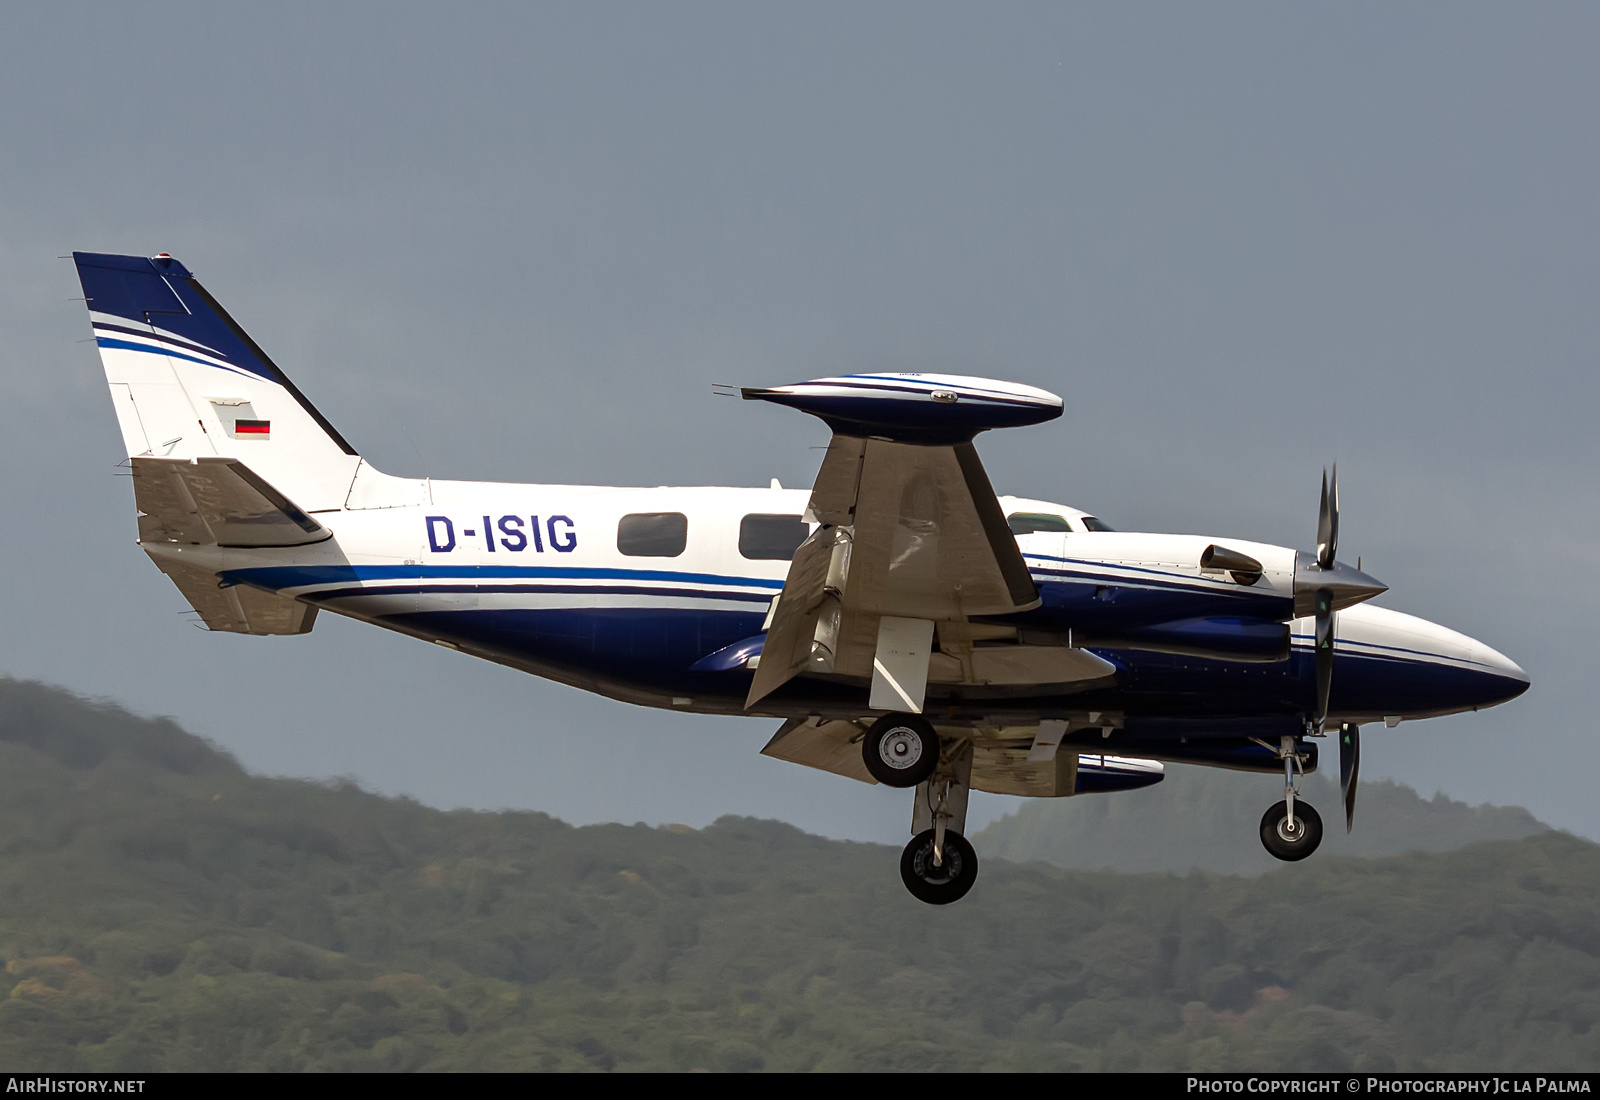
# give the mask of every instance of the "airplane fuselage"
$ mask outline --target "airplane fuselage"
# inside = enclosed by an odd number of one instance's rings
[[[867,685],[847,678],[799,677],[749,710],[744,703],[770,604],[783,585],[792,549],[806,531],[807,491],[776,488],[628,488],[393,480],[389,502],[410,497],[424,503],[316,513],[333,537],[309,546],[257,549],[147,544],[152,555],[175,555],[226,578],[628,702],[700,713],[854,717],[864,710]],[[1293,619],[1282,652],[1267,635],[1258,651],[1208,652],[1205,625],[1221,621],[1238,649],[1241,623],[1286,620],[1293,606],[1294,550],[1265,544],[1191,536],[1083,530],[1083,513],[1060,506],[1001,498],[1002,508],[1049,509],[1074,530],[1025,532],[1017,539],[1043,602],[1036,610],[985,620],[990,636],[977,644],[998,655],[1055,650],[1090,654],[1106,663],[1105,676],[1059,684],[994,682],[953,671],[930,677],[925,713],[944,723],[1006,728],[1085,711],[1111,715],[1102,739],[1129,750],[1151,737],[1275,737],[1300,733],[1314,679],[1309,620]],[[1329,717],[1351,723],[1422,718],[1488,706],[1520,694],[1527,682],[1523,671],[1497,651],[1447,628],[1369,603],[1339,611],[1337,665]],[[1262,575],[1248,586],[1199,565],[1203,548],[1221,541],[1263,563]],[[1175,646],[1138,629],[1189,623]],[[761,529],[778,533],[777,544],[760,545]]]

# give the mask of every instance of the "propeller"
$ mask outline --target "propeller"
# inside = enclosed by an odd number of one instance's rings
[[[1387,589],[1381,582],[1336,560],[1339,523],[1339,501],[1336,463],[1330,476],[1326,469],[1323,475],[1315,557],[1297,555],[1295,578],[1295,614],[1314,617],[1315,694],[1308,732],[1320,735],[1327,723],[1334,664],[1336,611],[1380,594]],[[1347,832],[1352,828],[1359,767],[1359,727],[1352,723],[1340,723],[1340,783],[1345,804]]]
[[[1347,834],[1353,829],[1353,817],[1356,798],[1360,755],[1359,726],[1353,723],[1342,723],[1340,729],[1340,783],[1346,812]]]
[[[1334,658],[1334,593],[1331,587],[1318,587],[1314,593],[1313,610],[1315,624],[1314,645],[1316,680],[1315,707],[1312,722],[1315,731],[1321,732],[1327,718]],[[1335,463],[1331,484],[1326,469],[1323,475],[1318,525],[1316,564],[1318,571],[1329,573],[1334,571],[1338,532],[1338,498],[1337,467]]]

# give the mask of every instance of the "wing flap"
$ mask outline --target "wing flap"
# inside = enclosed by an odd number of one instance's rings
[[[747,699],[747,707],[781,686],[811,664],[817,625],[826,593],[825,587],[834,549],[836,528],[822,526],[804,541],[792,559],[783,590],[779,595]]]

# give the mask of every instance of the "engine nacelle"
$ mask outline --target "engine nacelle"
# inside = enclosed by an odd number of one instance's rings
[[[1153,785],[1162,781],[1165,777],[1163,765],[1157,761],[1111,756],[1079,754],[1073,794],[1104,793],[1136,789]]]
[[[1187,743],[1168,740],[1140,743],[1138,738],[1119,737],[1116,748],[1124,752],[1135,752],[1153,759],[1172,762],[1189,763],[1235,770],[1282,775],[1285,766],[1275,747],[1250,738],[1192,738]],[[1308,773],[1316,771],[1318,763],[1318,744],[1301,736],[1295,740],[1295,751],[1303,757],[1303,772]],[[1080,756],[1080,775],[1083,761],[1095,758],[1087,756]]]

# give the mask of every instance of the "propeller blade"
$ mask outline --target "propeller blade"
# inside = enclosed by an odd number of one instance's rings
[[[1336,555],[1338,536],[1338,503],[1337,464],[1334,463],[1331,490],[1328,474],[1324,471],[1319,515],[1317,541],[1317,565],[1324,570],[1332,568]]]
[[[1325,588],[1317,591],[1315,598],[1315,626],[1314,645],[1316,684],[1316,692],[1313,728],[1320,733],[1326,720],[1329,704],[1334,653],[1334,630],[1333,593]]]
[[[1312,722],[1313,731],[1319,735],[1325,727],[1328,713],[1334,660],[1334,592],[1332,587],[1319,587],[1314,591],[1313,610],[1315,625],[1314,646],[1315,668],[1315,695]],[[1334,571],[1338,536],[1338,499],[1337,466],[1335,462],[1331,480],[1324,469],[1318,522],[1317,571],[1328,572]]]
[[[1356,799],[1360,754],[1359,725],[1344,722],[1341,726],[1340,739],[1340,781],[1346,813],[1347,834],[1353,829],[1353,818]]]

